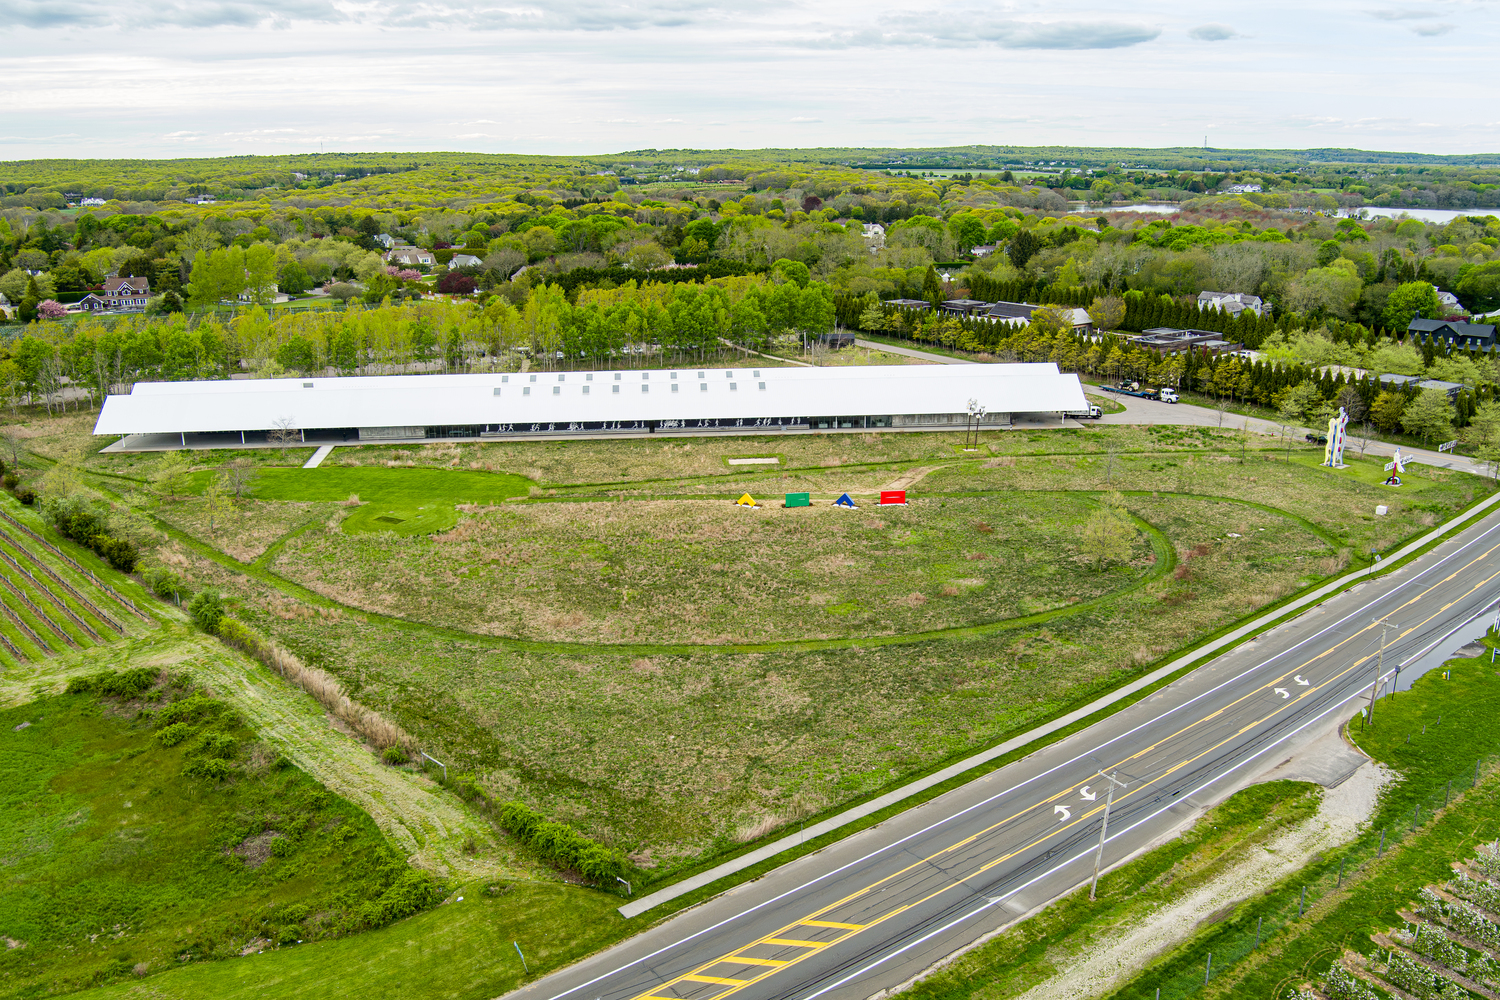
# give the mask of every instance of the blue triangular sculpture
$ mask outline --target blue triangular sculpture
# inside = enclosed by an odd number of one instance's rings
[[[844,507],[851,509],[857,509],[856,505],[846,492],[837,499],[834,505]]]

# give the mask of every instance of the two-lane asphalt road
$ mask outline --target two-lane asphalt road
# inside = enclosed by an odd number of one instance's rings
[[[1100,772],[1117,777],[1103,859],[1105,867],[1145,847],[1195,813],[1275,763],[1269,752],[1350,718],[1368,698],[1380,663],[1381,619],[1387,622],[1385,673],[1492,606],[1500,591],[1500,518],[1497,513],[1388,577],[1354,587],[1213,661],[1146,699],[1072,737],[701,905],[584,962],[546,977],[514,994],[540,1000],[749,1000],[833,998],[858,1000],[905,981],[925,966],[1088,879],[1093,867],[1110,782]]]

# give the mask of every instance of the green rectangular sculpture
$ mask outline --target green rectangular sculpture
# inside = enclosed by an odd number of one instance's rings
[[[806,492],[786,494],[785,506],[789,508],[794,507],[811,507],[811,502],[810,493]]]

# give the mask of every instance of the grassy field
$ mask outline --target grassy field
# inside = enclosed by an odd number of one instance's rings
[[[1317,982],[1340,955],[1359,955],[1356,966],[1385,953],[1371,938],[1403,925],[1399,910],[1411,910],[1423,885],[1442,885],[1453,877],[1452,863],[1471,858],[1477,845],[1500,836],[1500,775],[1494,764],[1500,749],[1500,678],[1487,653],[1475,659],[1452,661],[1449,674],[1435,669],[1417,681],[1412,690],[1376,703],[1376,725],[1364,730],[1356,723],[1350,733],[1367,753],[1399,772],[1402,780],[1385,792],[1366,833],[1343,851],[1331,853],[1261,900],[1249,900],[1216,926],[1204,930],[1113,996],[1123,1000],[1153,1000],[1160,985],[1163,998],[1286,997],[1289,991]],[[1259,918],[1270,929],[1261,948],[1252,950],[1250,937]],[[1309,905],[1305,919],[1297,919],[1297,893],[1307,884]],[[1206,986],[1202,984],[1206,953],[1215,952],[1215,974]],[[1482,781],[1472,788],[1476,761],[1484,761]],[[1346,871],[1342,886],[1337,886],[1340,867]]]
[[[331,603],[291,599],[281,587],[249,578],[184,548],[197,584],[221,586],[236,595],[238,614],[309,661],[336,671],[357,693],[504,796],[517,795],[636,855],[656,873],[884,787],[937,762],[995,741],[1143,669],[1152,660],[1338,568],[1339,556],[1325,541],[1277,514],[1243,507],[1205,501],[1141,497],[1128,500],[1133,511],[1162,530],[1176,564],[1142,589],[1046,612],[1047,620],[1003,619],[998,626],[915,642],[900,636],[674,651],[646,637],[638,643],[554,649],[351,613]],[[421,552],[442,547],[436,540],[412,540]],[[1091,575],[1075,566],[1068,578]]]
[[[1016,495],[917,502],[907,508],[781,508],[743,509],[724,499],[532,504],[473,509],[446,535],[400,543],[372,535],[350,535],[352,521],[387,504],[370,504],[336,530],[320,526],[293,539],[270,564],[274,572],[348,604],[485,633],[549,640],[714,643],[908,633],[961,626],[1051,610],[1098,598],[1139,580],[1150,571],[1148,538],[1139,535],[1129,563],[1090,573],[1078,553],[1077,534],[1097,504],[1089,497]],[[1271,547],[1299,548],[1309,540],[1278,535]]]
[[[1433,469],[1397,492],[1375,484],[1364,467],[1332,475],[1295,447],[1289,463],[1267,438],[1247,442],[1230,430],[1113,427],[986,434],[980,458],[961,451],[962,435],[832,435],[819,437],[409,446],[336,451],[318,471],[266,466],[252,509],[314,504],[287,517],[288,533],[267,548],[257,540],[255,566],[213,555],[228,545],[204,534],[196,499],[155,508],[163,521],[187,530],[154,550],[193,586],[222,588],[241,618],[313,664],[335,672],[360,700],[396,720],[445,761],[474,773],[498,797],[518,797],[635,856],[647,880],[855,799],[1015,733],[1147,668],[1151,663],[1454,513],[1490,487],[1481,480]],[[1096,573],[1078,554],[1076,531],[1107,488],[1119,488],[1142,530],[1129,561]],[[825,505],[846,488],[862,498],[896,483],[914,490],[911,507],[844,512]],[[431,504],[453,523],[438,533],[352,532]],[[811,489],[825,506],[783,510],[779,493]],[[747,488],[764,500],[758,511],[737,510],[728,500]],[[777,466],[729,466],[738,456],[776,456]],[[489,487],[502,503],[458,504]],[[355,509],[336,503],[355,493],[367,503]]]
[[[339,449],[316,471],[294,467],[304,456],[262,450],[194,455],[200,483],[217,463],[248,456],[261,468],[253,499],[208,525],[201,497],[157,502],[140,490],[160,457],[91,456],[92,483],[137,505],[148,555],[199,588],[221,589],[236,616],[312,665],[334,672],[357,700],[392,718],[453,769],[469,772],[496,798],[518,798],[631,855],[644,885],[1002,740],[1137,675],[1165,656],[1417,532],[1486,493],[1491,483],[1426,469],[1399,492],[1378,485],[1364,466],[1335,475],[1314,465],[1313,452],[1218,429],[1109,427],[985,433],[981,455],[962,452],[962,434],[899,434],[537,443],[464,443]],[[483,823],[413,785],[416,779],[322,738],[289,703],[266,721],[300,766],[367,809],[388,838],[454,879],[508,881],[545,874]],[[1098,573],[1077,550],[1078,526],[1116,489],[1140,530],[1127,560]],[[838,511],[825,504],[845,489],[862,498],[903,485],[913,492],[908,508]],[[227,666],[214,668],[239,705],[256,706],[277,683],[244,686]],[[592,923],[550,943],[559,956],[613,931]],[[394,967],[411,976],[442,960],[407,951]],[[821,506],[784,510],[779,493],[810,489]],[[729,500],[747,489],[762,500],[761,510],[737,510]],[[731,466],[732,457],[776,457],[776,465]],[[293,981],[316,971],[283,957]],[[479,846],[474,856],[456,850],[466,836]]]
[[[203,697],[190,680],[145,670],[144,689],[112,697],[93,693],[53,695],[0,711],[0,836],[7,876],[0,893],[0,933],[12,943],[0,955],[0,997],[60,992],[127,975],[143,976],[195,960],[221,958],[316,938],[340,936],[429,905],[442,889],[408,868],[364,812],[327,791],[264,743],[221,701]]]

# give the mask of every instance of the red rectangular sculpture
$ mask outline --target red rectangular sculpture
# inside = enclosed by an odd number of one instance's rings
[[[905,505],[907,501],[905,491],[882,491],[880,494],[879,505]]]

